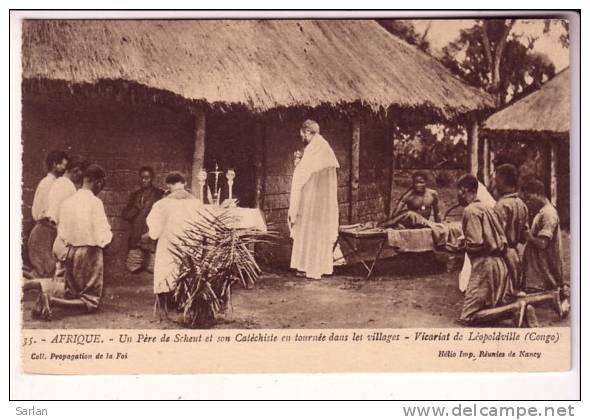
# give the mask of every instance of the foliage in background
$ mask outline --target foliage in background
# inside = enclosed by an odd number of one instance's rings
[[[459,36],[447,46],[443,48],[441,62],[454,73],[471,84],[482,88],[496,96],[498,107],[502,107],[509,101],[513,101],[539,88],[541,84],[555,75],[555,67],[549,56],[533,51],[537,37],[526,37],[513,31],[515,19],[486,19],[476,21],[475,26],[460,31]],[[560,25],[565,32],[560,35],[561,45],[566,48],[569,44],[569,25],[560,21],[545,20],[544,34],[548,33],[553,25]]]
[[[412,20],[381,19],[377,22],[391,33],[429,54],[435,54],[449,70],[470,84],[482,88],[495,96],[499,107],[504,106],[507,102],[515,100],[539,88],[542,84],[555,75],[555,66],[549,57],[533,50],[538,37],[528,36],[519,33],[518,26],[530,24],[533,20],[494,19],[476,20],[471,28],[461,30],[456,39],[443,48],[442,52],[433,51],[428,40],[429,24],[423,33],[417,30]],[[466,169],[468,162],[465,129],[461,126],[431,125],[424,126],[396,128],[393,135],[395,167],[401,169]],[[563,48],[569,48],[569,23],[565,20],[545,19],[543,23],[543,36],[553,31],[560,31],[559,42]],[[498,150],[497,155],[502,161],[518,160],[527,154],[514,145],[513,150]],[[529,156],[528,162],[534,162],[535,168],[532,172],[539,172],[542,159],[536,154],[534,158]],[[522,162],[514,162],[519,166],[526,166],[525,157]]]
[[[496,167],[507,162],[514,165],[519,169],[519,184],[522,185],[528,180],[534,177],[545,181],[548,170],[548,166],[546,145],[541,142],[526,142],[515,140],[507,141],[494,142],[493,146],[494,154],[494,166]]]
[[[274,234],[251,229],[237,229],[232,227],[234,220],[227,212],[217,215],[202,210],[200,220],[191,224],[173,251],[179,265],[179,272],[174,296],[179,308],[182,312],[185,324],[190,327],[209,327],[214,324],[216,314],[224,311],[231,303],[232,286],[238,283],[245,288],[251,288],[259,277],[261,271],[254,257],[253,250],[258,243],[266,243]]]
[[[559,27],[562,31],[559,36],[559,42],[563,48],[569,48],[569,44],[570,40],[569,35],[569,21],[565,19],[544,19],[544,26],[543,33],[548,34],[551,30],[555,26]]]
[[[394,152],[394,167],[400,169],[466,169],[468,157],[466,142],[466,133],[463,127],[458,125],[437,125],[395,127],[393,132]]]

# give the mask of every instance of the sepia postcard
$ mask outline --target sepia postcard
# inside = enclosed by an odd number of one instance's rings
[[[11,91],[21,99],[20,137],[10,141],[22,150],[21,278],[10,283],[19,289],[22,324],[21,371],[31,374],[68,374],[357,372],[564,371],[572,367],[572,313],[577,313],[577,277],[571,274],[575,215],[570,215],[575,170],[570,171],[571,151],[580,139],[570,134],[572,108],[570,61],[570,22],[567,15],[461,17],[457,19],[375,17],[213,18],[157,16],[105,18],[90,11],[78,16],[39,16],[32,12],[15,16],[11,36],[19,41],[20,73],[13,76]]]

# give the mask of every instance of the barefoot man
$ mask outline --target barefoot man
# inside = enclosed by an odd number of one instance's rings
[[[505,260],[512,277],[516,290],[523,290],[522,277],[522,265],[520,256],[517,248],[518,244],[525,244],[529,228],[528,223],[528,211],[527,207],[518,194],[518,170],[513,164],[504,164],[497,167],[495,177],[495,183],[499,198],[494,208],[504,229],[508,243]]]
[[[291,187],[288,217],[288,223],[293,243],[291,262],[291,268],[296,269],[299,276],[315,279],[320,279],[322,275],[333,274],[333,248],[338,236],[338,223],[339,219],[337,193],[337,171],[339,164],[333,151],[329,144],[319,133],[320,129],[317,122],[310,120],[305,120],[300,130],[300,135],[305,147],[301,160],[295,168]]]
[[[500,306],[510,302],[513,297],[513,291],[511,279],[504,259],[504,255],[507,247],[507,240],[503,228],[493,207],[485,204],[477,198],[478,182],[473,175],[464,175],[457,183],[459,204],[465,208],[462,221],[462,226],[465,239],[465,249],[472,262],[472,271],[466,291],[462,311],[458,322],[468,325],[476,321],[477,314],[480,310]]]
[[[47,212],[48,208],[49,192],[56,179],[64,174],[68,161],[68,155],[63,151],[54,150],[49,153],[46,159],[47,174],[40,182],[35,192],[31,210],[32,216],[36,223],[30,234],[27,247],[28,251],[29,259],[35,271],[35,277],[50,277],[55,270],[55,259],[52,251],[53,245],[57,232],[55,226],[48,216]]]
[[[64,200],[60,207],[57,235],[65,246],[65,284],[55,279],[40,285],[42,309],[41,313],[46,320],[51,317],[50,306],[56,306],[68,309],[92,312],[98,308],[102,296],[103,286],[103,248],[112,240],[112,234],[102,202],[96,195],[103,189],[106,175],[103,168],[94,164],[88,166],[84,172],[82,187],[72,195]],[[23,289],[34,288],[36,282],[32,282]],[[36,308],[37,313],[41,308]]]
[[[535,288],[543,290],[554,290],[559,288],[561,296],[565,305],[569,306],[570,289],[569,280],[563,273],[563,253],[561,239],[560,222],[557,210],[548,199],[545,192],[545,185],[540,181],[535,179],[526,183],[522,188],[524,199],[534,217],[530,229],[527,233],[527,241],[523,256],[523,268],[525,285],[529,288]],[[562,308],[566,313],[569,308]]]

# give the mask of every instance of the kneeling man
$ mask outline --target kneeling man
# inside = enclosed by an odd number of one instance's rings
[[[57,235],[66,245],[65,270],[65,290],[64,297],[50,296],[48,302],[52,305],[75,309],[84,309],[90,312],[95,311],[99,305],[103,289],[103,248],[111,242],[112,238],[111,228],[108,222],[102,201],[96,195],[104,188],[106,173],[101,166],[93,164],[87,167],[84,173],[82,187],[71,196],[63,201],[60,209]]]
[[[465,239],[465,249],[472,263],[472,270],[465,294],[463,307],[459,321],[464,324],[472,324],[480,310],[494,307],[509,303],[514,297],[512,282],[504,258],[507,246],[507,240],[503,228],[493,207],[485,204],[477,198],[478,182],[473,175],[465,175],[458,182],[458,200],[460,205],[465,207],[462,222],[462,226]]]
[[[494,208],[503,227],[508,243],[505,260],[512,277],[514,287],[518,290],[524,290],[522,278],[522,265],[520,256],[517,248],[518,244],[525,244],[529,228],[528,223],[528,208],[518,194],[517,190],[518,176],[518,172],[515,166],[511,164],[504,164],[497,167],[495,178],[495,182],[499,198]]]
[[[557,210],[546,197],[544,184],[538,180],[531,180],[522,187],[525,201],[534,216],[530,230],[527,234],[527,241],[524,251],[523,259],[525,283],[527,287],[545,290],[554,290],[559,288],[561,292],[561,298],[568,301],[565,305],[569,305],[569,282],[563,273],[563,263],[560,222]]]
[[[181,243],[182,237],[191,224],[198,220],[202,205],[201,201],[185,189],[186,181],[184,176],[178,172],[172,172],[165,177],[169,194],[154,204],[146,220],[148,231],[144,236],[148,235],[153,240],[157,240],[154,271],[154,293],[157,299],[156,303],[158,310],[163,309],[167,316],[168,300],[176,288],[178,272],[178,263],[174,253],[174,248]]]

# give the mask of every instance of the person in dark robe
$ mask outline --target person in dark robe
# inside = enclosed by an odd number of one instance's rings
[[[509,303],[514,299],[513,287],[507,266],[503,257],[507,247],[507,240],[501,223],[493,207],[485,204],[477,198],[478,186],[478,180],[470,174],[462,176],[457,184],[458,191],[457,196],[459,204],[465,208],[462,220],[462,226],[464,237],[464,248],[470,258],[472,266],[471,276],[468,283],[459,322],[466,325],[470,325],[476,321],[476,313],[484,309],[492,308]]]
[[[426,181],[427,177],[425,173],[421,171],[417,171],[412,176],[412,187],[403,195],[398,204],[391,213],[388,219],[379,223],[379,227],[390,228],[415,229],[420,228],[431,227],[431,215],[436,223],[440,223],[441,219],[439,209],[439,197],[437,191],[426,187]]]
[[[524,184],[522,188],[524,200],[530,211],[534,215],[530,230],[527,235],[527,240],[523,255],[523,262],[524,280],[527,287],[532,289],[553,290],[560,288],[561,292],[562,304],[569,305],[569,295],[570,291],[569,282],[563,275],[563,264],[560,222],[557,210],[548,199],[545,193],[545,186],[541,181],[534,179]]]
[[[55,270],[55,259],[52,250],[54,241],[57,233],[55,225],[49,218],[47,213],[49,200],[48,199],[51,188],[56,179],[63,175],[66,170],[68,162],[68,156],[64,151],[54,150],[48,154],[45,161],[47,170],[46,176],[41,180],[36,189],[32,205],[31,212],[33,219],[36,223],[31,232],[28,239],[27,246],[29,260],[33,268],[33,277],[48,277],[52,276]]]
[[[145,269],[150,272],[153,272],[155,245],[155,241],[147,237],[142,237],[148,230],[146,219],[151,210],[154,203],[161,199],[164,195],[164,191],[158,188],[153,185],[154,171],[151,167],[145,166],[138,170],[138,181],[141,188],[131,194],[122,215],[124,219],[130,223],[131,227],[128,242],[128,254],[126,262],[126,266],[129,271],[133,273],[139,272]]]
[[[512,277],[514,287],[518,290],[523,290],[522,268],[522,264],[517,245],[526,243],[529,224],[528,208],[524,202],[519,196],[518,191],[518,170],[513,164],[503,164],[496,168],[494,180],[499,199],[494,206],[494,208],[499,218],[507,238],[507,248],[505,257],[508,268]]]

